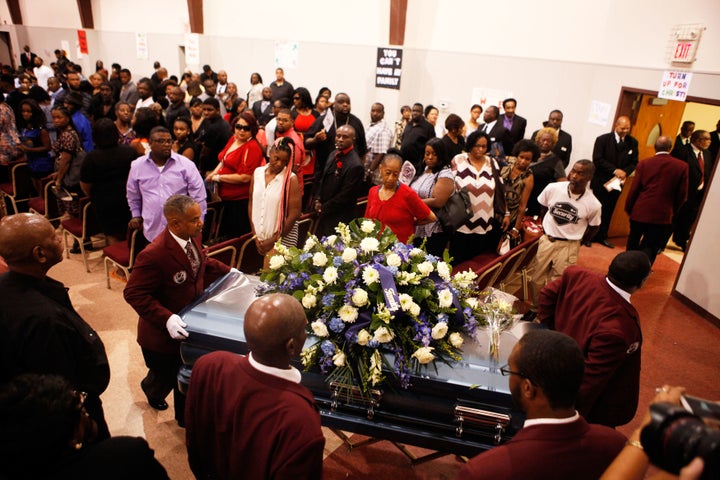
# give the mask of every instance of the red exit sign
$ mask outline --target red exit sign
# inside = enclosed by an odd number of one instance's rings
[[[673,62],[684,63],[690,63],[694,62],[695,58],[695,53],[697,45],[697,41],[693,40],[676,40],[675,47],[672,59]]]

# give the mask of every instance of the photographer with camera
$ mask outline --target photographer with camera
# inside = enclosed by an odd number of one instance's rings
[[[679,474],[680,480],[700,480],[718,478],[720,442],[720,432],[707,426],[701,418],[686,410],[681,405],[681,399],[685,391],[685,387],[671,387],[667,385],[657,389],[656,394],[641,424],[629,438],[624,448],[603,474],[600,480],[643,480],[650,463],[666,471],[653,475],[652,479],[679,478],[666,472]]]

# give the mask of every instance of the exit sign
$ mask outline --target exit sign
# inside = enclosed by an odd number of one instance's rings
[[[695,61],[695,54],[697,50],[698,42],[697,40],[680,39],[675,42],[675,47],[671,62],[682,63],[691,63]]]

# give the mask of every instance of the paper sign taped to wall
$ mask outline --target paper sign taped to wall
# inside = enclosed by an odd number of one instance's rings
[[[88,46],[86,32],[83,30],[79,30],[77,31],[78,37],[78,49],[80,54],[84,55],[88,55]]]
[[[299,59],[299,44],[295,41],[275,41],[275,54],[274,63],[276,68],[297,68]]]
[[[661,83],[658,94],[659,98],[681,101],[685,101],[686,99],[689,87],[692,77],[692,73],[681,71],[665,71]]]
[[[591,123],[602,126],[606,126],[609,118],[610,110],[610,105],[606,103],[598,101],[592,100],[590,110],[588,121]]]
[[[503,90],[480,87],[476,87],[472,89],[471,100],[471,105],[477,104],[483,108],[483,112],[488,106],[496,106],[502,113],[502,101],[507,98],[512,98],[512,92]],[[483,123],[483,119],[479,119],[479,123]]]
[[[149,57],[148,53],[148,49],[147,34],[144,32],[136,32],[136,58],[138,59],[147,60]]]
[[[200,65],[200,55],[199,38],[199,34],[187,33],[185,36],[185,61],[187,65],[198,66]]]

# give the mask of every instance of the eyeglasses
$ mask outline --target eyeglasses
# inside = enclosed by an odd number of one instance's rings
[[[173,142],[172,138],[168,139],[153,139],[152,141],[155,143],[162,144],[171,145]]]
[[[235,130],[250,131],[251,131],[251,126],[247,125],[235,124],[235,127],[234,125]]]
[[[507,364],[501,367],[500,366],[500,371],[503,376],[517,375],[521,377],[521,378],[525,378],[529,379],[530,378],[526,375],[520,372],[513,371],[509,369],[509,364]]]

